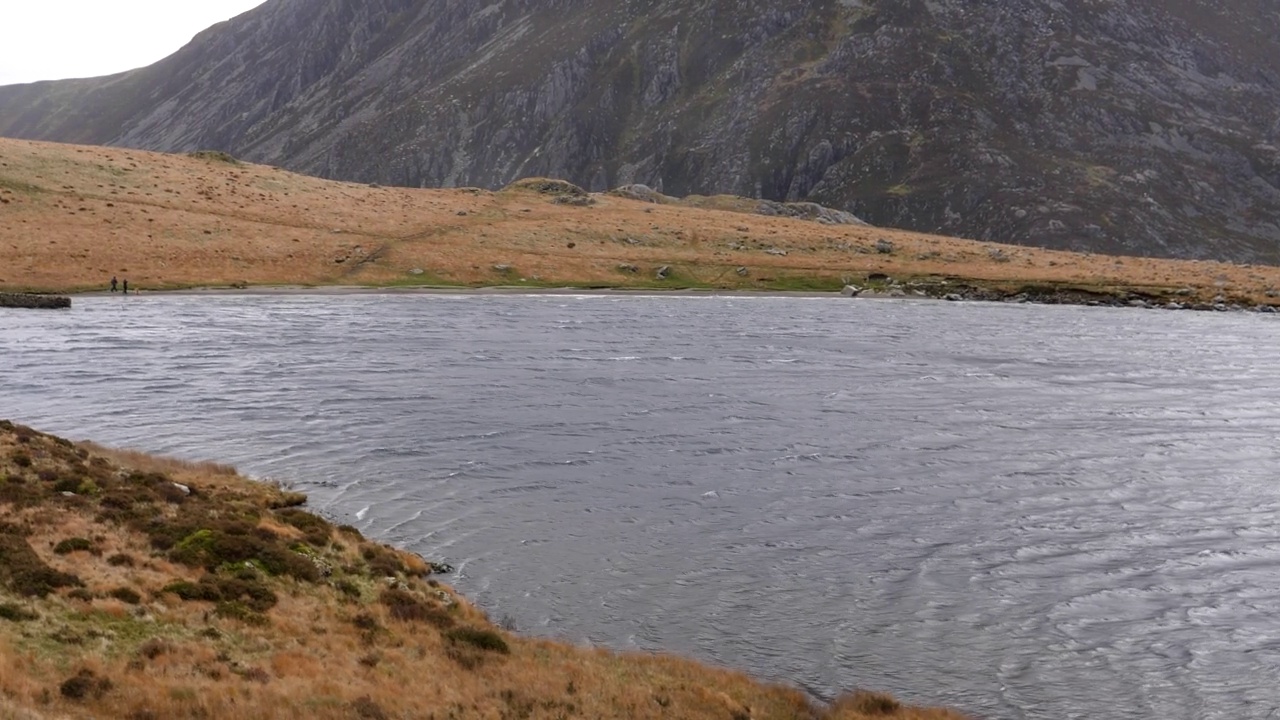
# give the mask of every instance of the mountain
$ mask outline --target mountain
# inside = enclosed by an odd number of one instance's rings
[[[1019,244],[1113,253],[1280,263],[1280,6],[1269,0],[772,0],[274,0],[202,33],[178,53],[149,67],[110,77],[0,87],[0,135],[171,151],[211,149],[328,178],[411,186],[502,186],[521,176],[560,176],[593,190],[640,182],[670,195],[729,193],[778,200],[806,200],[853,212],[875,224]]]

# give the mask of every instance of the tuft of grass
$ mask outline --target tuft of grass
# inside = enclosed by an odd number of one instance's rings
[[[172,644],[167,641],[156,638],[152,638],[142,643],[138,648],[138,652],[139,656],[148,660],[153,660],[173,650]]]
[[[445,633],[445,637],[452,642],[465,644],[482,650],[505,654],[510,654],[510,647],[500,634],[493,630],[465,626],[451,629]]]
[[[66,680],[60,685],[59,689],[62,696],[71,700],[80,701],[91,697],[96,699],[102,697],[113,688],[113,684],[108,678],[100,677],[90,669],[82,669],[77,674]]]
[[[67,555],[76,552],[90,552],[94,550],[94,544],[89,539],[78,537],[61,540],[54,548],[54,553],[60,555]]]
[[[142,595],[134,589],[129,587],[119,587],[107,593],[111,597],[131,605],[139,605],[142,601]]]
[[[341,578],[334,582],[335,588],[346,597],[357,600],[361,598],[363,594],[359,585],[353,581],[347,578]]]
[[[268,503],[268,507],[274,509],[295,508],[306,504],[308,500],[307,495],[301,492],[281,490],[278,497]]]
[[[587,197],[588,193],[582,188],[565,180],[549,178],[527,178],[516,181],[505,187],[503,191],[519,190],[530,191],[540,194],[561,197]]]
[[[5,177],[0,177],[0,188],[11,190],[15,192],[31,195],[47,192],[46,189],[38,185]]]
[[[12,622],[24,622],[38,620],[40,616],[33,611],[13,603],[0,604],[0,619]]]
[[[350,703],[350,708],[352,715],[360,720],[389,720],[390,716],[381,706],[369,696],[365,695],[356,699]]]
[[[856,716],[868,716],[872,717],[896,715],[902,708],[901,704],[892,696],[882,693],[860,690],[851,694],[840,697],[832,705],[832,711],[838,718],[842,714],[852,713]]]
[[[298,509],[289,508],[280,510],[276,513],[275,517],[280,520],[304,533],[304,541],[313,547],[321,548],[329,544],[334,528],[329,522],[318,516]]]
[[[379,598],[379,602],[386,606],[391,617],[398,620],[409,622],[423,622],[442,629],[454,626],[455,620],[446,609],[437,604],[428,601],[416,593],[393,588],[383,591]]]

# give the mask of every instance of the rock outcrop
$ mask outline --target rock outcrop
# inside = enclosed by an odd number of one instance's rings
[[[71,299],[65,296],[25,293],[0,293],[0,308],[52,309],[66,309],[71,307]]]
[[[396,185],[502,187],[521,176],[559,177],[593,192],[640,183],[665,196],[735,194],[782,204],[815,203],[881,224],[1017,244],[1133,254],[1280,262],[1280,12],[1272,1],[1114,0],[1103,4],[1028,0],[976,3],[969,0],[638,0],[497,0],[485,6],[462,0],[271,0],[254,10],[207,30],[173,56],[147,68],[109,77],[0,88],[0,135],[180,151],[210,149],[331,178]]]

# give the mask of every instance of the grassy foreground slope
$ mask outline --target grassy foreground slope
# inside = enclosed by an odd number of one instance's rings
[[[952,711],[906,708],[884,695],[856,692],[822,708],[791,688],[761,684],[741,674],[671,657],[591,650],[508,634],[431,574],[442,569],[414,555],[365,539],[351,527],[337,527],[297,507],[305,497],[240,477],[229,467],[181,462],[68,441],[0,420],[0,718],[114,717],[141,720],[149,718],[627,718],[846,720],[874,717],[932,720],[961,719]]]
[[[492,285],[827,290],[880,273],[904,280],[961,282],[1015,292],[1021,287],[1135,291],[1148,298],[1208,302],[1216,298],[1243,304],[1274,304],[1280,268],[1078,254],[975,242],[888,229],[829,225],[739,211],[754,204],[729,198],[696,198],[680,203],[652,203],[606,194],[575,200],[526,182],[496,193],[477,189],[420,190],[332,182],[206,153],[193,157],[120,149],[0,139],[0,290],[65,291],[102,289],[113,274],[144,290],[199,286],[262,285]]]

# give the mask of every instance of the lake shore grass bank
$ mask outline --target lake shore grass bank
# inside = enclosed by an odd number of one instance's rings
[[[839,720],[882,718],[961,720],[958,711],[907,707],[885,694],[856,691],[823,705],[794,688],[760,683],[740,673],[669,656],[614,652],[519,636],[502,628],[439,579],[449,568],[362,536],[354,527],[334,525],[304,509],[306,496],[244,478],[224,465],[186,462],[72,442],[0,420],[0,718],[176,718],[641,718]]]
[[[106,289],[113,276],[146,293],[207,287],[237,289],[271,286],[455,289],[478,288],[736,291],[833,294],[852,284],[872,296],[878,295],[1219,309],[1280,306],[1280,267],[1051,251],[868,226],[830,224],[753,212],[757,201],[721,196],[647,201],[613,193],[576,194],[557,181],[519,182],[503,190],[397,188],[322,180],[215,154],[171,155],[132,150],[0,139],[0,291],[85,292]]]

